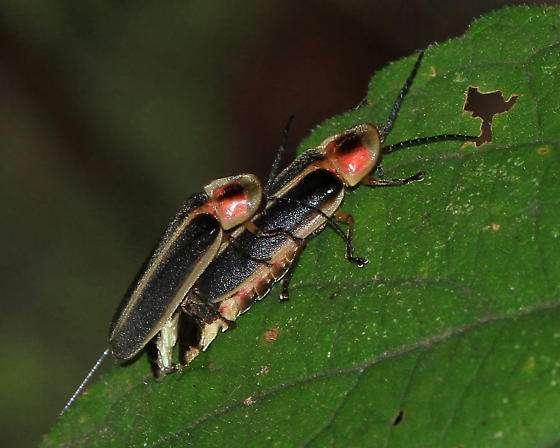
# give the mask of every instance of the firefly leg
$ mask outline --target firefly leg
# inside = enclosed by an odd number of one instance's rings
[[[319,208],[298,200],[284,197],[272,197],[277,201],[290,203],[290,202],[299,204],[315,212],[323,217],[328,225],[341,237],[342,237],[346,244],[346,253],[345,258],[352,263],[360,267],[367,265],[367,260],[363,258],[354,256],[354,248],[351,239],[337,223],[335,219],[324,212]]]
[[[279,297],[280,301],[285,301],[289,300],[289,286],[299,259],[301,254],[306,246],[304,241],[295,255],[288,269],[283,277],[281,281],[281,291]]]
[[[346,251],[345,258],[349,260],[358,260],[356,261],[352,261],[360,267],[362,267],[369,262],[366,258],[355,257],[354,254],[353,235],[355,223],[353,216],[349,213],[338,210],[334,213],[334,217],[337,221],[342,222],[348,225],[348,229],[346,241]]]
[[[424,176],[424,172],[418,172],[411,176],[406,178],[397,178],[391,179],[377,178],[372,176],[368,176],[364,178],[361,182],[363,185],[371,187],[396,186],[404,185],[416,182],[423,180]]]
[[[153,366],[157,377],[164,375],[177,369],[177,365],[173,360],[173,349],[177,342],[178,334],[178,329],[179,313],[176,313],[167,323],[166,322],[156,337],[155,342],[155,357],[152,361]]]
[[[245,226],[251,233],[258,237],[271,237],[279,235],[284,235],[291,239],[297,247],[297,251],[294,257],[291,261],[290,266],[284,275],[281,281],[282,289],[279,297],[281,301],[288,300],[289,294],[288,289],[291,278],[301,252],[305,246],[306,242],[304,238],[297,237],[288,231],[280,228],[267,230],[265,231],[258,228],[252,223],[246,223]]]
[[[374,172],[372,177],[383,178],[385,177],[384,168],[381,162],[376,167]]]

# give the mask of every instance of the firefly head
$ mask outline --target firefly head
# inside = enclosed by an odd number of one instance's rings
[[[252,218],[259,208],[262,198],[262,187],[257,177],[251,174],[244,174],[218,179],[205,186],[204,190],[210,199],[210,204],[223,229],[228,230]]]
[[[372,124],[366,123],[362,123],[324,141],[321,146],[326,157],[334,167],[337,174],[347,186],[354,186],[359,183],[362,179],[374,169],[379,162],[381,155],[381,142],[378,129]]]

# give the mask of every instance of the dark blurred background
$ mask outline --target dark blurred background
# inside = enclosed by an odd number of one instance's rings
[[[33,447],[53,423],[60,408],[105,346],[109,322],[118,302],[167,221],[181,201],[211,179],[240,172],[253,172],[264,178],[289,114],[297,114],[291,141],[295,144],[323,119],[353,107],[364,96],[370,75],[389,61],[407,55],[434,42],[462,34],[473,18],[498,7],[519,2],[497,1],[373,1],[351,0],[310,1],[171,1],[47,0],[39,2],[3,2],[0,17],[0,122],[1,136],[0,195],[2,199],[1,316],[1,344],[2,376],[0,384],[1,446]]]

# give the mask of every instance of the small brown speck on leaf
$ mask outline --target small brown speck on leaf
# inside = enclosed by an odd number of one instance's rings
[[[248,396],[243,402],[244,405],[247,406],[251,406],[255,403],[255,399],[251,396]]]
[[[270,366],[266,365],[262,365],[257,375],[265,375],[269,373],[270,371]]]
[[[265,331],[263,337],[266,342],[271,342],[269,343],[275,342],[278,338],[279,333],[277,328],[272,328]]]
[[[548,154],[551,150],[550,146],[542,146],[538,148],[537,147],[537,152],[540,156],[544,156]]]

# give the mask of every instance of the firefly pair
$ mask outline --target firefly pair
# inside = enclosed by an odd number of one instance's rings
[[[318,147],[305,152],[277,175],[288,131],[287,127],[264,191],[265,201],[258,180],[253,175],[241,175],[214,181],[204,188],[204,192],[193,196],[182,206],[166,229],[159,243],[131,286],[115,316],[110,333],[109,346],[64,408],[63,414],[80,393],[104,358],[111,353],[120,361],[132,359],[150,342],[156,371],[164,373],[174,370],[173,350],[180,338],[182,343],[181,365],[186,365],[202,350],[206,349],[220,331],[224,331],[257,300],[265,296],[275,283],[282,280],[281,298],[288,298],[290,279],[307,241],[329,225],[346,240],[346,259],[359,266],[364,266],[368,261],[355,256],[352,241],[354,219],[351,215],[339,210],[347,189],[359,186],[378,187],[403,185],[421,180],[422,172],[405,178],[387,179],[382,176],[381,164],[382,156],[403,148],[443,141],[474,141],[476,136],[449,134],[418,138],[383,147],[383,143],[393,128],[403,101],[416,75],[423,57],[422,51],[390,110],[387,122],[381,128],[369,123],[363,123],[328,138]],[[339,223],[347,224],[346,232]]]

